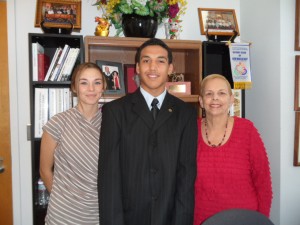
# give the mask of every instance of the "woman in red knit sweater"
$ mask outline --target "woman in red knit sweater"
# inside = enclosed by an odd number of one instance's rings
[[[208,76],[202,80],[200,94],[200,105],[205,111],[206,117],[198,119],[198,129],[197,176],[195,184],[195,202],[194,225],[200,225],[205,220],[211,216],[221,211],[234,208],[248,209],[260,212],[269,217],[272,198],[271,178],[268,157],[262,140],[257,130],[251,121],[242,118],[229,116],[229,109],[234,100],[229,83],[225,77],[221,75],[214,74]]]

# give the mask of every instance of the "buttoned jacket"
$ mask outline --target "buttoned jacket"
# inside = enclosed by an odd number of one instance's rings
[[[194,107],[167,93],[155,121],[154,120],[144,98],[138,88],[136,92],[104,105],[100,141],[98,188],[100,211],[100,225],[188,225],[193,223],[194,197],[194,182],[196,174],[197,114]]]

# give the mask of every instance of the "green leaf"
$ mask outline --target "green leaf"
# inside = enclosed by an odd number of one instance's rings
[[[133,9],[127,4],[123,4],[119,6],[120,11],[125,14],[132,14],[133,13]]]
[[[163,12],[167,10],[167,3],[165,1],[161,1],[159,4],[157,1],[154,1],[153,6],[151,7],[154,12]]]
[[[146,4],[145,6],[140,3],[140,2],[136,0],[132,0],[132,6],[134,10],[134,13],[138,15],[145,16],[149,15],[150,12],[148,7]]]
[[[112,15],[110,18],[110,19],[116,29],[118,29],[122,27],[122,20],[121,16],[122,14],[120,13],[119,13]]]
[[[115,37],[119,37],[120,33],[122,33],[123,30],[120,28],[116,30],[116,32]]]
[[[150,13],[149,9],[145,7],[142,7],[137,9],[136,8],[135,12],[137,15],[146,16],[150,14]]]

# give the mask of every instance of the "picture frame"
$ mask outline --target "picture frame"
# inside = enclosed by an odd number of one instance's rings
[[[238,36],[239,34],[239,28],[236,17],[235,10],[233,9],[229,9],[207,8],[198,8],[198,12],[201,34],[204,35],[214,35],[227,36],[231,36],[235,34],[234,31],[236,31]]]
[[[294,146],[294,160],[293,165],[296,166],[300,166],[300,147],[299,143],[300,137],[300,112],[295,112],[295,129]]]
[[[135,92],[138,87],[140,86],[140,82],[138,74],[136,72],[136,68],[135,64],[124,64],[124,73],[125,87],[126,93],[131,93]]]
[[[41,23],[48,28],[70,28],[71,24],[74,29],[81,29],[81,0],[37,0],[36,10],[35,23],[35,27],[41,27]]]
[[[166,84],[166,88],[167,90],[170,94],[181,95],[191,95],[191,82],[167,82]]]
[[[299,111],[300,109],[300,95],[299,97],[300,93],[300,55],[296,56],[295,57],[295,88],[294,105],[294,109],[295,111]]]
[[[106,86],[107,86],[105,91],[104,94],[113,95],[124,95],[125,93],[124,76],[123,74],[122,63],[116,62],[106,61],[100,60],[96,60],[96,64],[99,66],[103,73],[106,79]]]
[[[300,51],[300,0],[296,0],[295,15],[295,48],[294,46],[295,50],[296,51]]]

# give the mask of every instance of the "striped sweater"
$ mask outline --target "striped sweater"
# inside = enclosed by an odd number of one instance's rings
[[[49,204],[45,221],[47,225],[58,224],[64,225],[67,224],[94,225],[99,224],[98,194],[97,189],[98,162],[99,148],[99,139],[102,113],[99,111],[91,121],[87,121],[77,108],[73,108],[53,116],[43,128],[46,131],[55,139],[58,144],[55,150],[54,157],[54,173],[53,184],[51,192]]]

